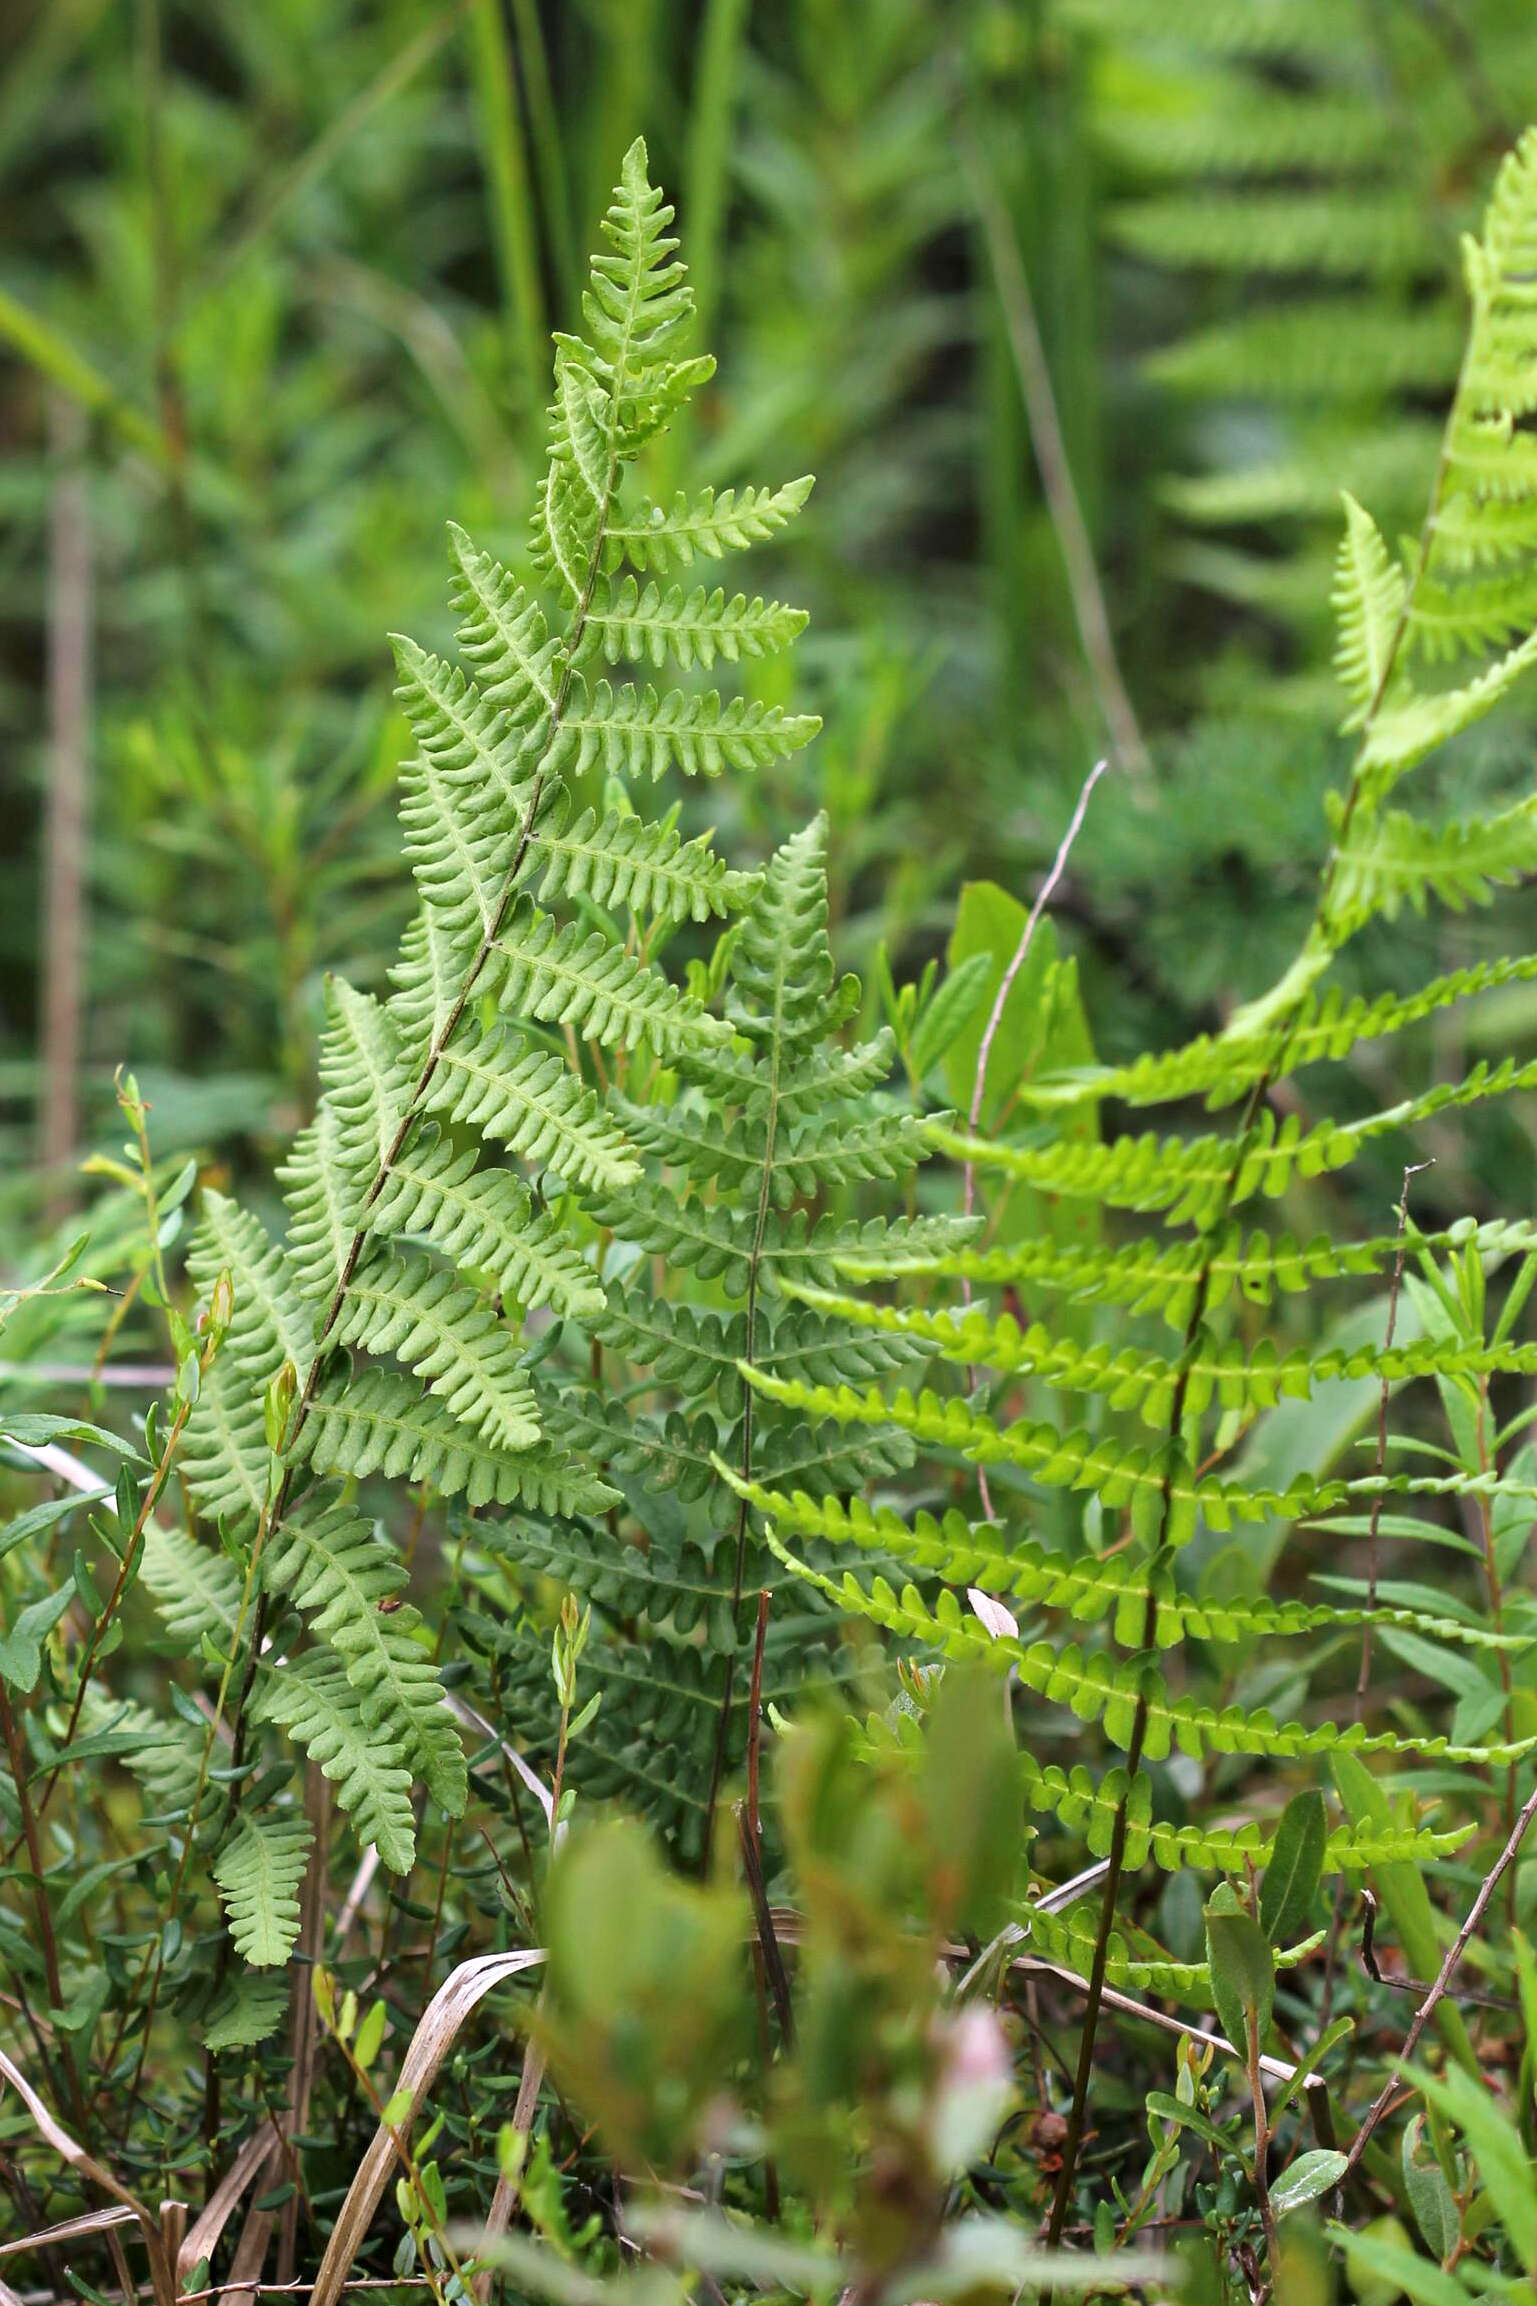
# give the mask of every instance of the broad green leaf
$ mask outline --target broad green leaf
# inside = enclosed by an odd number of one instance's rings
[[[1314,2201],[1337,2185],[1348,2167],[1346,2154],[1332,2149],[1315,2149],[1303,2154],[1289,2166],[1270,2190],[1271,2206],[1277,2218],[1284,2217]]]
[[[1320,1884],[1327,1837],[1327,1820],[1323,1795],[1314,1788],[1295,1795],[1283,1813],[1261,1887],[1259,1921],[1272,1946],[1287,1945],[1302,1935]]]
[[[1214,2002],[1225,2033],[1240,2053],[1245,2051],[1251,2025],[1262,2044],[1272,2011],[1274,1996],[1274,1960],[1271,1946],[1255,1917],[1213,1899],[1205,1909],[1206,1939]]]

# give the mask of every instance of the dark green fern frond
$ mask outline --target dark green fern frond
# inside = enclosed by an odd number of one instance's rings
[[[795,640],[802,612],[755,595],[649,581],[652,565],[741,550],[784,526],[810,485],[681,499],[673,516],[631,491],[630,467],[712,367],[683,348],[692,301],[640,143],[627,153],[583,306],[585,334],[557,340],[547,469],[536,498],[533,583],[451,531],[458,663],[398,641],[399,700],[414,743],[401,775],[401,819],[419,903],[383,1000],[336,981],[328,989],[319,1110],[283,1167],[289,1240],[270,1243],[255,1220],[210,1194],[190,1266],[205,1295],[227,1285],[234,1309],[187,1426],[182,1466],[223,1547],[159,1538],[145,1574],[173,1638],[234,1659],[238,1752],[254,1733],[280,1729],[337,1777],[343,1808],[393,1867],[408,1862],[412,1839],[399,1773],[413,1773],[449,1812],[465,1801],[464,1757],[395,1555],[366,1510],[331,1484],[389,1475],[466,1500],[557,1517],[605,1513],[618,1494],[544,1429],[526,1320],[588,1321],[601,1314],[604,1292],[565,1196],[624,1194],[643,1174],[608,1075],[732,1048],[736,1026],[666,977],[653,956],[659,928],[722,917],[762,887],[677,830],[676,809],[649,824],[618,801],[599,815],[582,783],[594,763],[638,777],[746,772],[783,758],[813,736],[817,722],[746,692],[694,689],[691,676],[768,658]],[[272,1949],[288,1934],[287,1873],[266,1863],[265,1820],[243,1813],[224,1869],[238,1885],[241,1944]],[[294,1605],[297,1655],[281,1670],[268,1652],[273,1612]],[[680,686],[657,689],[646,675],[675,665]]]
[[[593,1338],[622,1378],[603,1395],[567,1392],[546,1420],[600,1465],[627,1501],[618,1529],[551,1529],[535,1556],[545,1572],[592,1602],[601,1626],[585,1661],[604,1697],[573,1764],[593,1790],[628,1791],[696,1849],[724,1777],[743,1751],[749,1594],[780,1587],[784,1606],[771,1613],[764,1673],[787,1700],[813,1660],[829,1665],[837,1643],[828,1612],[791,1594],[764,1554],[747,1496],[722,1478],[723,1465],[827,1495],[901,1469],[912,1453],[902,1438],[851,1434],[752,1402],[740,1378],[744,1361],[806,1380],[865,1382],[912,1362],[913,1347],[783,1300],[785,1279],[829,1271],[833,1248],[886,1241],[885,1224],[864,1227],[826,1206],[863,1181],[906,1177],[924,1149],[917,1120],[871,1094],[890,1068],[890,1041],[850,1054],[836,1044],[855,997],[837,977],[826,932],[825,829],[819,822],[774,855],[730,942],[721,1001],[735,1043],[681,1051],[654,1102],[615,1090],[609,1104],[646,1167],[632,1182],[589,1203],[628,1278],[610,1283]],[[533,1633],[526,1640],[524,1736],[553,1729],[544,1679],[532,1674]],[[952,1246],[966,1231],[951,1219],[914,1220],[931,1247]],[[680,1276],[692,1276],[699,1301],[674,1294]],[[654,1769],[660,1739],[667,1767]]]

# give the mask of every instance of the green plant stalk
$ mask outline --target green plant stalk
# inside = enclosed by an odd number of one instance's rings
[[[552,247],[561,304],[574,311],[580,290],[579,261],[562,146],[560,122],[552,85],[548,54],[535,0],[511,0],[517,51],[544,216]]]
[[[514,60],[500,0],[472,0],[470,23],[472,62],[490,202],[492,227],[511,337],[517,348],[520,388],[526,413],[531,419],[538,408],[548,333],[525,146],[519,110]]]
[[[691,272],[697,318],[697,341],[707,347],[713,342],[715,317],[720,290],[729,150],[748,0],[707,0],[692,91],[684,176],[684,217],[688,228]]]
[[[1260,2061],[1261,2046],[1258,2019],[1251,2013],[1247,2019],[1244,2045],[1246,2069],[1253,2106],[1255,2138],[1254,2161],[1254,2185],[1273,2281],[1279,2257],[1277,2224],[1270,2196],[1267,2162],[1271,2136]]]

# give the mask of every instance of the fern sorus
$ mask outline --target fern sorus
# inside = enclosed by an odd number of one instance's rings
[[[1477,1830],[1446,1833],[1413,1797],[1463,1789],[1476,1819],[1480,1771],[1512,1789],[1529,1756],[1532,1613],[1499,1593],[1532,1517],[1533,1467],[1489,1413],[1489,1387],[1537,1366],[1513,1328],[1537,1269],[1529,1226],[1491,1224],[1338,1243],[1255,1226],[1248,1208],[1325,1176],[1377,1142],[1412,1164],[1432,1118],[1537,1086],[1537,1064],[1488,1061],[1351,1121],[1320,1118],[1316,1071],[1300,1093],[1293,1079],[1490,988],[1532,975],[1531,957],[1454,971],[1405,996],[1345,999],[1325,979],[1346,941],[1408,907],[1466,903],[1537,866],[1537,813],[1530,803],[1483,823],[1432,824],[1390,805],[1405,774],[1497,704],[1537,655],[1527,598],[1536,557],[1530,419],[1537,363],[1530,283],[1537,260],[1537,135],[1529,135],[1501,168],[1482,238],[1465,250],[1471,333],[1420,540],[1395,557],[1359,505],[1348,503],[1336,593],[1353,767],[1329,813],[1333,842],[1312,925],[1293,967],[1216,1036],[1138,1063],[1022,1082],[1013,1134],[983,1141],[938,1124],[936,1142],[990,1181],[1144,1220],[1139,1236],[1072,1249],[1034,1238],[934,1253],[873,1245],[835,1252],[843,1286],[786,1285],[811,1311],[936,1356],[941,1374],[924,1387],[828,1382],[759,1362],[751,1381],[759,1400],[815,1421],[890,1427],[949,1471],[982,1468],[989,1512],[903,1515],[762,1476],[732,1482],[767,1520],[770,1549],[835,1604],[947,1656],[987,1659],[1016,1678],[1039,1725],[1025,1779],[1036,1810],[1108,1863],[1103,1895],[1059,1922],[1031,1910],[1024,1925],[1043,1951],[1103,1984],[1176,1979],[1166,1952],[1115,1927],[1122,1875],[1148,1861],[1242,1873],[1267,1861],[1269,1832],[1181,1818],[1164,1761],[1221,1770],[1237,1759],[1305,1774],[1332,1760],[1344,1807],[1322,1861],[1336,1872],[1421,1865]],[[1460,1698],[1449,1736],[1414,1715],[1374,1716],[1365,1685],[1354,1718],[1278,1716],[1251,1669],[1256,1643],[1356,1641],[1369,1632]],[[1437,1381],[1460,1449],[1386,1436],[1376,1459],[1284,1472],[1264,1448],[1265,1413],[1337,1379],[1364,1380],[1370,1401],[1418,1377]],[[1479,1608],[1405,1579],[1345,1579],[1343,1600],[1272,1600],[1262,1589],[1283,1528],[1300,1524],[1294,1558],[1331,1571],[1348,1541],[1460,1543],[1434,1517],[1470,1507],[1488,1586]],[[1348,1338],[1284,1350],[1266,1332],[1282,1295],[1375,1275],[1383,1291]],[[1092,1098],[1130,1112],[1199,1101],[1231,1121],[1164,1134],[1132,1130],[1092,1147],[1054,1130],[1054,1115]],[[1086,1503],[1079,1551],[1023,1534],[1064,1491]],[[1409,1808],[1382,1805],[1356,1756],[1397,1757]],[[1514,1257],[1519,1278],[1485,1328],[1484,1271]],[[872,1299],[855,1283],[926,1280],[926,1301]],[[1200,2003],[1210,1979],[1198,1962],[1171,1989]],[[1063,1766],[1043,1759],[1053,1718],[1069,1732]],[[1088,1766],[1086,1724],[1099,1724],[1109,1766]],[[837,1569],[807,1558],[806,1548],[843,1547]],[[1083,2130],[1079,2085],[1065,2187]],[[1450,681],[1434,670],[1453,650],[1463,660]]]
[[[962,1220],[933,1216],[861,1223],[836,1207],[863,1184],[905,1180],[923,1149],[921,1123],[878,1093],[893,1064],[890,1034],[848,1049],[840,1037],[859,1000],[854,980],[837,978],[827,935],[825,827],[820,821],[779,849],[722,952],[721,1004],[731,1042],[697,1047],[610,1094],[608,1109],[645,1164],[633,1183],[589,1197],[590,1217],[608,1240],[604,1309],[592,1325],[599,1385],[569,1388],[549,1415],[552,1426],[624,1496],[609,1524],[522,1523],[517,1553],[593,1604],[594,1640],[584,1669],[603,1698],[573,1765],[582,1783],[650,1811],[691,1858],[703,1852],[723,1775],[743,1758],[757,1595],[772,1592],[761,1679],[766,1702],[785,1702],[808,1675],[832,1669],[837,1614],[777,1566],[758,1532],[751,1485],[791,1483],[820,1500],[871,1488],[912,1461],[909,1441],[757,1403],[740,1376],[743,1363],[817,1385],[865,1384],[926,1356],[929,1349],[790,1301],[790,1288],[833,1281],[839,1254],[931,1253],[970,1234]],[[512,1660],[512,1716],[530,1742],[553,1741],[556,1729],[539,1636],[514,1629],[494,1637]]]
[[[403,776],[401,815],[419,900],[386,999],[333,984],[318,1113],[286,1162],[287,1240],[271,1241],[256,1217],[210,1192],[188,1263],[205,1297],[227,1277],[234,1309],[189,1421],[181,1465],[204,1529],[159,1541],[145,1574],[172,1640],[213,1658],[232,1697],[235,1783],[282,1737],[320,1765],[360,1838],[397,1872],[413,1863],[415,1786],[451,1815],[466,1803],[466,1762],[398,1553],[358,1490],[365,1476],[388,1474],[478,1507],[519,1504],[538,1514],[598,1515],[618,1496],[548,1423],[526,1361],[525,1318],[588,1323],[603,1315],[606,1294],[567,1214],[574,1191],[601,1201],[640,1189],[646,1153],[627,1110],[601,1095],[602,1057],[737,1064],[733,1026],[663,974],[651,950],[674,924],[724,918],[756,888],[666,817],[643,820],[612,781],[752,770],[805,744],[816,722],[747,695],[653,679],[671,661],[687,676],[783,649],[805,620],[785,605],[673,578],[772,535],[796,512],[810,484],[648,501],[630,470],[712,365],[681,351],[692,302],[640,144],[627,155],[583,305],[586,335],[558,340],[547,474],[538,492],[527,584],[453,532],[460,665],[399,642],[400,701],[416,742]],[[287,1958],[306,1841],[281,1769],[257,1772],[262,1801],[204,1798],[202,1825],[239,1951],[255,1965]]]

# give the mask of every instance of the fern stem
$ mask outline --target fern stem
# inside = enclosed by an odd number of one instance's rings
[[[772,1015],[770,1072],[761,1175],[749,1264],[745,1306],[744,1359],[751,1364],[756,1362],[756,1336],[760,1272],[771,1198],[772,1175],[780,1104],[785,992],[785,964],[782,956],[775,978],[775,1003]],[[751,1507],[745,1494],[738,1503],[731,1603],[733,1643],[726,1661],[722,1698],[717,1722],[703,1832],[702,1865],[708,1868],[717,1802],[724,1773],[738,1655],[741,1644],[741,1612]],[[740,1475],[744,1485],[751,1483],[755,1432],[753,1390],[748,1386],[743,1406]]]

